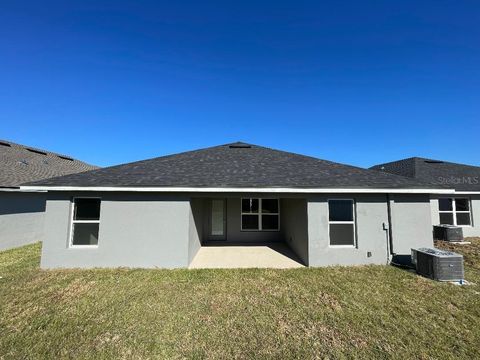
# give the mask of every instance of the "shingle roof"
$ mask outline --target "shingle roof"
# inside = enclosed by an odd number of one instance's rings
[[[17,187],[22,183],[54,177],[96,169],[99,167],[90,165],[67,156],[31,147],[18,144],[8,141],[0,140],[0,187]]]
[[[405,176],[436,185],[443,185],[451,187],[458,191],[480,191],[480,167],[418,157],[410,158],[373,166],[371,169],[380,170],[384,172]]]
[[[278,187],[301,188],[426,188],[430,185],[408,178],[336,163],[302,155],[277,150],[239,142],[145,160],[91,171],[85,173],[44,180],[26,185],[91,187],[244,187],[274,188]]]

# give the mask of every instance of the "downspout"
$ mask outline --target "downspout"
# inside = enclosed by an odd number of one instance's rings
[[[391,203],[390,194],[387,194],[387,207],[388,225],[388,229],[387,250],[387,258],[389,264],[394,254],[393,247],[393,240],[392,219],[392,214]]]

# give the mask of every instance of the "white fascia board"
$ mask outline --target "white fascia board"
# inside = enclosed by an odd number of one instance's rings
[[[48,191],[47,189],[26,189],[22,187],[23,188],[0,188],[0,192],[14,192],[31,193],[44,193]]]
[[[455,194],[468,195],[479,195],[480,193],[480,191],[455,191]]]
[[[22,186],[21,189],[26,190],[59,191],[85,191],[108,192],[154,192],[183,193],[377,193],[424,194],[455,194],[454,189],[426,189],[422,188],[414,189],[370,189],[362,188],[364,189],[328,188],[235,188],[201,187],[85,187],[63,186]]]

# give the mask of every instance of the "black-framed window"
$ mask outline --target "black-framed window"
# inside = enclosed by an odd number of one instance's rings
[[[280,226],[280,208],[279,199],[274,199],[270,198],[266,199],[258,198],[241,198],[241,231],[278,231]]]
[[[71,234],[71,239],[70,246],[98,246],[98,238],[100,219],[100,206],[101,200],[98,198],[73,198],[73,206]]]
[[[351,199],[340,199],[336,200],[328,200],[329,218],[329,230],[330,246],[355,246],[355,220],[354,201]]]
[[[470,202],[468,198],[439,198],[438,202],[439,206],[439,216],[440,224],[445,224],[461,226],[471,226],[471,213]]]

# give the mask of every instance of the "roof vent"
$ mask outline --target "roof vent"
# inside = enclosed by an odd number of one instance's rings
[[[65,160],[74,161],[74,159],[66,156],[58,155],[57,155],[58,157]]]
[[[423,162],[430,164],[440,164],[444,163],[443,161],[433,160],[426,160]]]
[[[229,148],[251,148],[251,145],[242,143],[237,143],[229,145]]]
[[[0,141],[0,145],[3,146],[10,147],[12,146],[8,143]]]
[[[27,151],[38,154],[43,155],[47,155],[47,153],[42,151],[29,148],[25,148]]]

